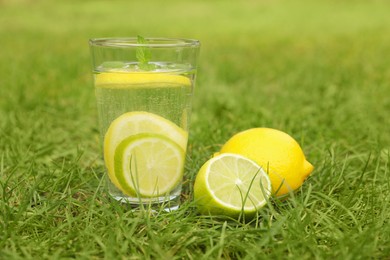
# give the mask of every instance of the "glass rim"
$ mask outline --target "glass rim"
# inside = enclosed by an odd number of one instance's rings
[[[90,46],[107,47],[120,47],[124,48],[139,47],[151,47],[155,48],[174,47],[200,47],[200,41],[195,39],[177,38],[152,37],[146,37],[145,40],[149,42],[145,43],[137,43],[137,37],[108,37],[106,38],[93,38],[89,39]]]

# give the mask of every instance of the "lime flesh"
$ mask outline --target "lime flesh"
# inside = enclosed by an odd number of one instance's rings
[[[182,178],[185,158],[184,150],[174,142],[164,136],[155,134],[139,134],[130,137],[122,141],[118,146],[115,152],[115,175],[124,192],[128,195],[140,197],[153,197],[164,196],[174,189],[178,185]]]
[[[251,160],[239,155],[225,153],[217,156],[209,160],[202,166],[196,178],[194,189],[194,194],[195,200],[201,213],[219,214],[233,216],[237,216],[241,213],[251,215],[264,206],[271,192],[271,183],[268,176],[261,167]]]

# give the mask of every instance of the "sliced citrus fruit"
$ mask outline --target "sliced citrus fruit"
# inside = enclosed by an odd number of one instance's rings
[[[95,86],[106,85],[110,85],[111,88],[113,84],[121,85],[125,84],[124,87],[129,88],[128,84],[141,84],[147,86],[149,85],[155,87],[163,87],[175,85],[182,86],[190,86],[191,84],[190,79],[184,76],[165,73],[161,73],[151,72],[147,73],[143,72],[103,72],[95,75]]]
[[[184,152],[186,149],[188,137],[188,132],[178,126],[172,122],[162,117],[152,113],[139,111],[134,112],[129,112],[122,115],[117,118],[112,122],[105,135],[104,142],[104,158],[110,179],[119,189],[123,190],[117,179],[114,166],[115,158],[115,151],[121,142],[131,136],[144,133],[157,134],[164,136],[176,143]]]
[[[207,161],[200,169],[195,181],[194,190],[194,198],[201,213],[206,214],[228,215],[235,217],[242,213],[249,215],[253,215],[259,209],[265,205],[271,192],[271,183],[268,176],[261,167],[251,160],[239,155],[226,153],[217,156]]]
[[[117,179],[121,186],[124,193],[132,196],[149,197],[162,196],[168,193],[175,188],[182,178],[184,165],[185,155],[184,150],[177,144],[164,136],[156,134],[138,134],[124,139],[118,146],[115,152],[115,174]]]

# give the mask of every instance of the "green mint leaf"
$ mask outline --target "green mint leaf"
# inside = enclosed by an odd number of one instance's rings
[[[143,70],[147,70],[147,71],[155,69],[155,65],[151,63],[150,64],[151,56],[152,58],[151,52],[148,47],[144,46],[138,46],[136,50],[136,57],[139,63],[139,68]],[[147,43],[146,39],[139,35],[137,37],[137,43],[140,44],[145,44]]]

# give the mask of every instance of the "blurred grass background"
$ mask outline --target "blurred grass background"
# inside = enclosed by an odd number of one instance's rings
[[[0,0],[0,251],[0,258],[123,258],[247,258],[251,259],[300,257],[306,259],[339,257],[343,259],[386,258],[390,257],[388,220],[390,216],[389,204],[390,94],[390,1],[349,1],[288,1],[283,0],[199,1],[98,1]],[[202,44],[190,136],[190,156],[187,163],[187,179],[183,196],[187,198],[179,212],[152,217],[127,211],[109,200],[97,187],[103,170],[98,139],[97,119],[89,58],[88,39],[98,37],[124,37],[139,34],[144,36],[198,38]],[[193,180],[198,169],[232,134],[245,129],[260,126],[273,127],[287,132],[297,139],[316,169],[294,199],[275,205],[276,210],[266,209],[256,223],[242,224],[211,219],[197,215],[191,201]]]

